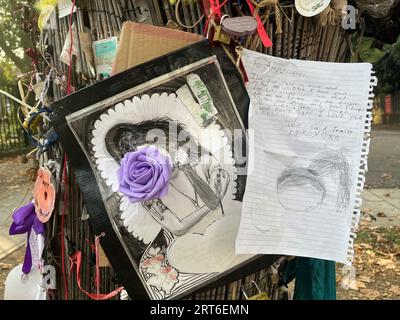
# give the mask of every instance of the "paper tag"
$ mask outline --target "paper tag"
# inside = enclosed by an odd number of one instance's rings
[[[67,16],[71,14],[72,8],[73,5],[71,0],[58,0],[58,6],[59,18],[62,18]],[[73,12],[76,12],[76,5]]]
[[[92,48],[92,43],[93,43],[91,34],[89,29],[85,32],[80,32],[79,35],[81,42],[81,46],[83,51],[92,77],[96,77],[94,65],[95,66],[93,51]]]
[[[63,48],[60,56],[60,60],[68,66],[70,65],[70,58],[71,38],[71,32],[69,31],[65,40]],[[79,60],[80,62],[80,57],[78,43],[78,36],[75,24],[73,24],[71,30],[72,28],[73,38],[72,53],[76,58],[76,64],[77,72],[81,72],[80,65]]]
[[[111,267],[111,265],[102,247],[99,245],[98,249],[99,251],[99,267]]]
[[[33,229],[30,234],[29,243],[31,249],[32,265],[35,268],[39,270],[42,268],[43,264],[42,255],[44,248],[44,239],[43,235],[39,234],[36,234]]]

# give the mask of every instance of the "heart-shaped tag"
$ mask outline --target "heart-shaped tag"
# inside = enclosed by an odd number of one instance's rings
[[[240,16],[242,17],[227,18],[223,19],[222,24],[221,22],[222,28],[223,30],[230,35],[236,37],[248,36],[253,34],[256,32],[257,28],[257,20],[254,18],[250,16]]]

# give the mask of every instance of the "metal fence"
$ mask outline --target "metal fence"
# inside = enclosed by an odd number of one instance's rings
[[[28,141],[26,136],[24,130],[19,122],[18,117],[18,112],[19,105],[14,101],[8,97],[0,93],[0,154],[2,153],[20,150],[28,146]],[[18,96],[18,91],[17,87],[13,86],[0,86],[0,89],[9,93],[15,96]]]

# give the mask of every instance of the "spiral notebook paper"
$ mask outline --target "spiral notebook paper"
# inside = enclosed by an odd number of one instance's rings
[[[369,145],[369,134],[371,126],[372,91],[377,79],[371,75],[372,64],[365,63],[331,63],[281,59],[246,50],[242,58],[249,78],[248,89],[251,100],[249,116],[250,140],[250,164],[239,232],[236,241],[236,254],[278,254],[310,257],[331,260],[351,265],[353,257],[353,242],[360,215],[361,199]]]

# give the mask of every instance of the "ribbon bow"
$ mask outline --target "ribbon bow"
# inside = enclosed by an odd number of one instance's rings
[[[12,224],[10,228],[9,234],[14,235],[27,233],[27,244],[25,256],[22,270],[24,274],[29,274],[31,270],[32,266],[32,257],[29,239],[31,234],[32,230],[37,234],[44,234],[45,230],[43,223],[39,221],[36,215],[35,210],[34,203],[29,204],[20,208],[15,211],[12,217],[14,222]]]

